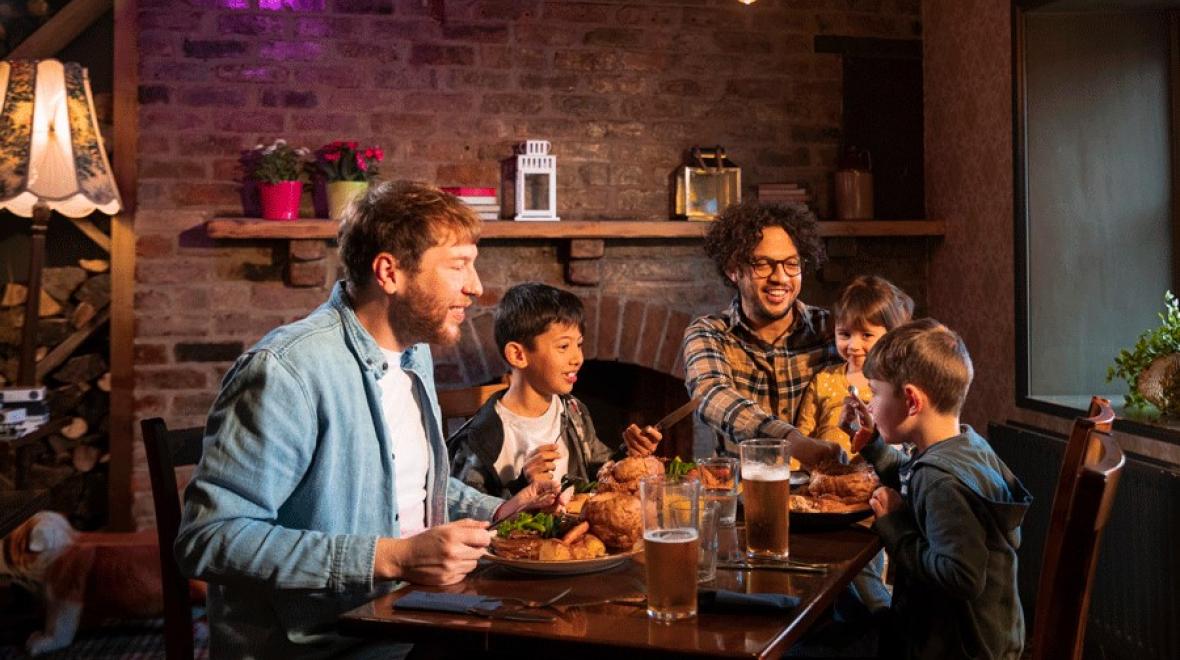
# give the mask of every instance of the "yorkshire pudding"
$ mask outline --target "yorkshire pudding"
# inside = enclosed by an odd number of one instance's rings
[[[640,500],[636,496],[618,492],[598,493],[590,498],[583,507],[583,515],[590,525],[590,532],[601,540],[610,551],[619,552],[630,550],[642,537],[643,526]]]

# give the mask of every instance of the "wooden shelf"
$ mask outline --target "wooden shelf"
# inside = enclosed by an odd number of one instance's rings
[[[485,221],[481,239],[658,239],[701,238],[709,226],[709,222],[616,220],[579,221],[565,220],[552,222]],[[337,238],[338,222],[315,219],[289,221],[271,221],[252,218],[217,218],[208,221],[206,228],[209,236],[218,239],[291,239],[296,240],[315,239],[326,240]],[[819,221],[819,232],[823,237],[904,237],[941,236],[945,234],[945,222],[941,220],[860,220],[856,221]]]

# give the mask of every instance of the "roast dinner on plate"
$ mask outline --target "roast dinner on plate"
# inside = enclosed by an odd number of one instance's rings
[[[869,501],[875,489],[881,485],[879,478],[871,466],[863,461],[855,461],[849,464],[842,464],[834,461],[817,465],[811,470],[809,482],[795,490],[790,496],[790,511],[800,513],[841,513],[866,512],[870,510]]]

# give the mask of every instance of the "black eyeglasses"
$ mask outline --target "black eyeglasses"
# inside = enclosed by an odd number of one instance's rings
[[[783,260],[777,260],[766,258],[761,258],[750,261],[749,266],[754,276],[761,278],[769,277],[779,266],[782,266],[783,270],[787,276],[792,277],[800,275],[806,262],[798,257],[791,257]]]

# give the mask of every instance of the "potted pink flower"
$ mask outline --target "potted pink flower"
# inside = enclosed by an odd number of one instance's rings
[[[315,172],[325,180],[330,218],[338,220],[342,217],[352,200],[363,192],[378,172],[378,167],[384,158],[384,151],[378,146],[367,147],[362,149],[357,141],[334,141],[315,151]]]
[[[302,177],[309,154],[308,149],[291,147],[285,140],[279,139],[266,146],[260,144],[242,153],[240,160],[245,178],[257,185],[261,203],[262,218],[272,220],[293,220],[298,218],[302,186]]]

